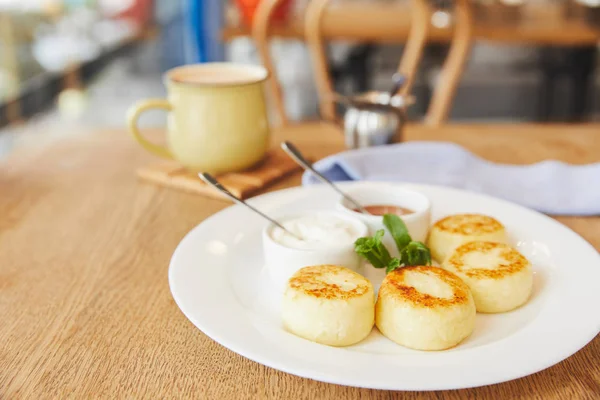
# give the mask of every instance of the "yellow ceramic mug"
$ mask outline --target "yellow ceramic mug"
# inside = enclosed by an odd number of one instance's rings
[[[216,174],[241,170],[251,166],[263,159],[269,144],[269,130],[267,113],[263,90],[263,82],[269,77],[267,72],[263,67],[249,65],[228,63],[208,63],[178,67],[165,73],[165,82],[168,92],[168,99],[146,99],[132,106],[127,115],[128,126],[135,139],[147,150],[159,156],[176,160],[194,172],[207,172]],[[137,120],[143,112],[153,108],[168,110],[167,148],[156,144],[145,139],[137,127]]]

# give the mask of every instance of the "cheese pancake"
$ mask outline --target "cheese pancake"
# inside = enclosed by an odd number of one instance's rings
[[[282,307],[282,316],[284,327],[290,332],[296,335],[315,342],[335,346],[345,346],[357,343],[366,337],[371,332],[374,322],[374,290],[371,282],[359,274],[347,268],[330,265],[304,267],[296,272],[288,282],[284,295]]]
[[[525,303],[531,294],[533,279],[533,274],[531,265],[527,259],[515,249],[506,244],[494,242],[477,241],[458,246],[443,264],[444,268],[460,277],[470,288],[473,295],[478,312],[493,313],[505,312],[520,306]]]
[[[465,243],[478,240],[491,241],[505,243],[507,239],[505,228],[500,222],[489,216],[478,214],[459,214],[446,217],[436,222],[431,229],[428,237],[427,244],[431,251],[433,258],[440,263],[457,247]]]
[[[457,276],[441,268],[429,266],[412,266],[397,269],[386,276],[380,288],[375,313],[376,325],[382,334],[400,345],[419,350],[442,350],[455,346],[471,334],[475,325],[475,305],[469,289]]]

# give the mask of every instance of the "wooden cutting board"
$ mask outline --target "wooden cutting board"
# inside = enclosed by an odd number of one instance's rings
[[[268,152],[264,160],[255,166],[245,171],[224,174],[217,176],[218,180],[232,193],[243,199],[247,198],[293,172],[301,170],[301,167],[290,158],[280,149],[274,149]],[[199,194],[220,199],[227,199],[221,193],[204,183],[198,176],[176,162],[170,161],[164,161],[137,169],[137,175],[141,180],[171,188]]]

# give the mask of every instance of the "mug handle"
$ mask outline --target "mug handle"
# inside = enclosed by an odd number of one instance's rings
[[[147,150],[161,157],[169,159],[174,159],[168,148],[153,143],[144,138],[137,125],[137,122],[142,113],[150,109],[156,108],[168,111],[172,111],[172,105],[165,99],[146,99],[135,104],[128,110],[127,119],[128,129],[133,136],[140,144],[143,147]]]

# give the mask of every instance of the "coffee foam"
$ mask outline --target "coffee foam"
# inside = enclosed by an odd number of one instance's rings
[[[175,82],[185,84],[210,85],[233,85],[253,83],[264,80],[267,76],[266,72],[263,68],[249,65],[233,65],[225,63],[211,64],[179,67],[169,73],[169,79]]]

